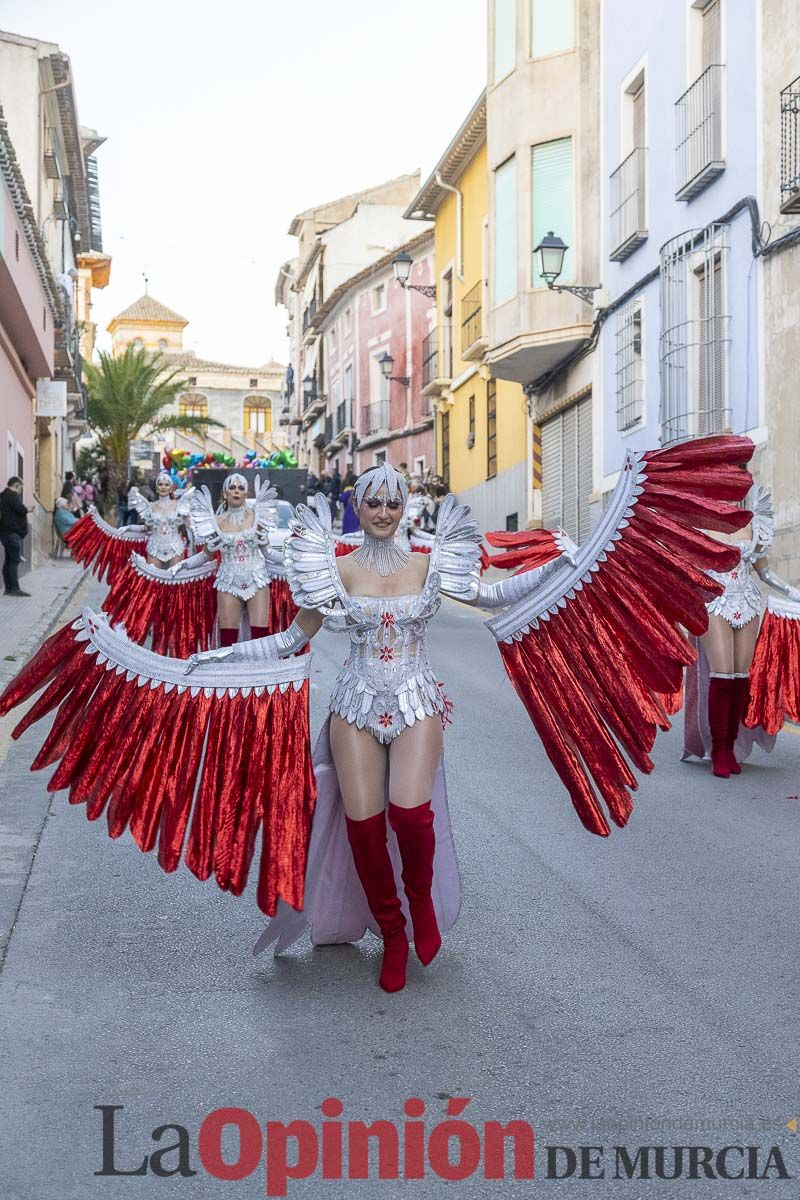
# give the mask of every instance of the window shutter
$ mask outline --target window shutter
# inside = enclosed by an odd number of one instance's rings
[[[590,395],[576,406],[578,423],[578,542],[581,543],[590,533],[590,500],[593,488],[593,470],[592,415],[592,400]]]
[[[578,425],[577,406],[572,406],[563,413],[562,448],[563,462],[562,475],[563,479],[562,524],[572,538],[577,540],[579,519],[578,438]]]
[[[517,295],[517,214],[516,191],[516,158],[511,157],[495,171],[495,251],[494,274],[494,303],[499,304]]]
[[[703,68],[721,63],[721,23],[720,0],[710,0],[703,12],[702,42]]]
[[[542,479],[542,521],[545,528],[553,528],[562,525],[562,419],[559,415],[541,426]]]
[[[531,0],[531,53],[534,58],[570,50],[574,44],[573,17],[573,3],[569,0]]]
[[[572,138],[565,138],[532,147],[532,235],[534,248],[551,229],[570,247],[565,255],[562,279],[566,282],[574,278],[573,175]],[[532,262],[533,286],[540,286],[541,282],[536,274],[536,265]]]

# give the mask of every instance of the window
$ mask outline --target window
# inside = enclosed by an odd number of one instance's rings
[[[196,386],[197,382],[197,378],[195,377],[189,377],[188,380],[188,384],[191,388],[192,387]]]
[[[519,516],[518,512],[506,515],[506,531],[515,532],[519,531]]]
[[[384,311],[387,305],[386,294],[386,283],[380,283],[372,289],[372,309],[373,313],[378,313]]]
[[[259,384],[257,378],[251,378],[249,381],[249,388],[258,388]]]
[[[709,66],[716,65],[722,63],[721,30],[721,7],[720,0],[709,0],[702,12],[702,67],[704,71]]]
[[[516,56],[516,0],[494,0],[493,47],[493,82],[498,82],[514,69]]]
[[[16,445],[16,469],[15,473],[23,482],[25,478],[25,468],[24,451],[18,442]]]
[[[165,352],[167,349],[167,339],[161,338],[158,343],[158,347],[160,352]]]
[[[547,528],[563,527],[574,540],[580,544],[590,531],[589,507],[592,487],[592,400],[590,395],[541,425],[542,465],[542,523]]]
[[[263,434],[272,432],[272,411],[270,402],[252,397],[244,401],[243,428],[245,433]]]
[[[532,235],[534,248],[551,229],[570,247],[565,255],[562,276],[563,281],[574,280],[573,154],[571,137],[537,145],[532,148]],[[542,281],[538,278],[536,265],[532,258],[532,283],[534,287],[542,286]]]
[[[414,474],[422,478],[425,476],[427,468],[426,456],[419,456],[414,459]]]
[[[337,348],[337,336],[335,328],[330,330],[328,337],[328,349],[330,354],[335,355]]]
[[[487,382],[487,470],[486,475],[487,479],[494,478],[497,474],[497,417],[496,394],[496,380],[492,379]]]
[[[729,422],[730,412],[727,403],[727,365],[731,318],[727,312],[725,266],[728,247],[728,226],[715,224],[700,230],[689,230],[672,239],[661,250],[660,283],[661,336],[660,341],[661,439],[665,445],[690,437],[722,432]]]
[[[381,465],[385,463],[387,454],[386,450],[382,450],[380,451],[376,451],[374,455],[374,465]]]
[[[471,395],[468,401],[468,430],[467,447],[471,449],[475,443],[476,427],[475,396]]]
[[[19,231],[15,229],[15,257],[16,261],[19,261],[20,242]]]
[[[141,338],[137,337],[133,341],[132,345],[135,350],[139,350],[143,348],[143,342]]]
[[[349,336],[352,328],[352,312],[350,308],[346,308],[343,319],[344,332],[345,336]]]
[[[353,369],[352,365],[348,365],[345,369],[344,376],[344,401],[352,401],[353,397]]]
[[[642,302],[637,300],[618,311],[616,329],[616,396],[617,430],[626,432],[641,423],[643,414],[644,384],[644,370],[642,328]]]
[[[441,474],[444,484],[449,487],[450,469],[450,416],[449,412],[444,412],[441,418]]]
[[[495,171],[495,236],[494,259],[494,304],[499,305],[517,295],[517,209],[516,160],[513,156]]]
[[[800,212],[800,76],[782,90],[780,95],[781,107],[781,213],[794,214]]]
[[[208,403],[206,398],[202,396],[195,396],[185,395],[179,398],[179,416],[191,418],[204,418],[208,417]]]
[[[530,0],[531,44],[531,57],[540,57],[572,50],[574,43],[574,0]]]

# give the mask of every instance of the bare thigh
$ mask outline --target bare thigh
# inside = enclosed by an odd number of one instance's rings
[[[388,759],[386,748],[367,730],[358,728],[333,713],[330,720],[330,745],[346,815],[354,820],[363,820],[384,810],[385,779]]]
[[[741,629],[734,631],[734,671],[738,674],[744,674],[749,673],[753,658],[760,625],[760,620],[756,617]]]
[[[247,608],[249,619],[251,626],[266,627],[268,624],[269,613],[270,593],[268,588],[261,588],[257,592],[247,603]]]
[[[722,617],[714,614],[710,615],[708,631],[699,638],[708,659],[711,674],[733,675],[735,669],[734,662],[734,631],[731,625]]]
[[[164,569],[168,569],[172,566],[175,565],[183,560],[183,555],[177,555],[165,562],[155,557],[148,555],[147,560],[148,564]]]
[[[389,801],[398,807],[415,808],[431,799],[436,772],[441,758],[443,742],[443,728],[438,714],[417,722],[405,730],[390,743],[389,756]]]
[[[226,629],[239,629],[244,604],[238,597],[226,592],[217,591],[218,615],[220,626]]]

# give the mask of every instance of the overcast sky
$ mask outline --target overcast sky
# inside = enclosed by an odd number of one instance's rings
[[[293,254],[294,241],[285,234],[295,212],[421,167],[424,179],[459,126],[485,83],[485,0],[197,0],[0,0],[0,29],[55,42],[71,56],[80,120],[109,138],[98,152],[104,249],[113,256],[111,285],[96,295],[95,317],[100,328],[142,293],[147,272],[150,293],[191,320],[185,344],[205,356],[248,366],[286,356],[285,317],[272,301],[278,266]]]

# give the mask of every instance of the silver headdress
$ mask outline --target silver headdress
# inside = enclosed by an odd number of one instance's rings
[[[376,496],[382,487],[386,488],[388,498],[393,501],[397,499],[399,494],[405,508],[408,498],[408,488],[403,475],[388,463],[382,463],[362,473],[356,481],[354,492],[355,505],[357,509],[367,496]]]
[[[174,481],[171,476],[167,471],[160,471],[156,479],[156,485],[162,481],[166,482],[171,486],[169,487],[174,487],[175,485]]]
[[[238,484],[244,488],[246,493],[248,489],[248,483],[244,476],[239,473],[233,473],[224,479],[222,486],[222,495],[225,496],[230,487],[234,484]]]
[[[248,483],[244,476],[239,473],[233,473],[224,479],[221,491],[222,500],[217,510],[217,515],[225,515],[229,524],[235,528],[243,527],[248,518],[248,504],[246,498],[244,504],[240,508],[232,509],[227,505],[227,493],[232,484],[238,484],[244,488],[246,497],[248,488]]]

